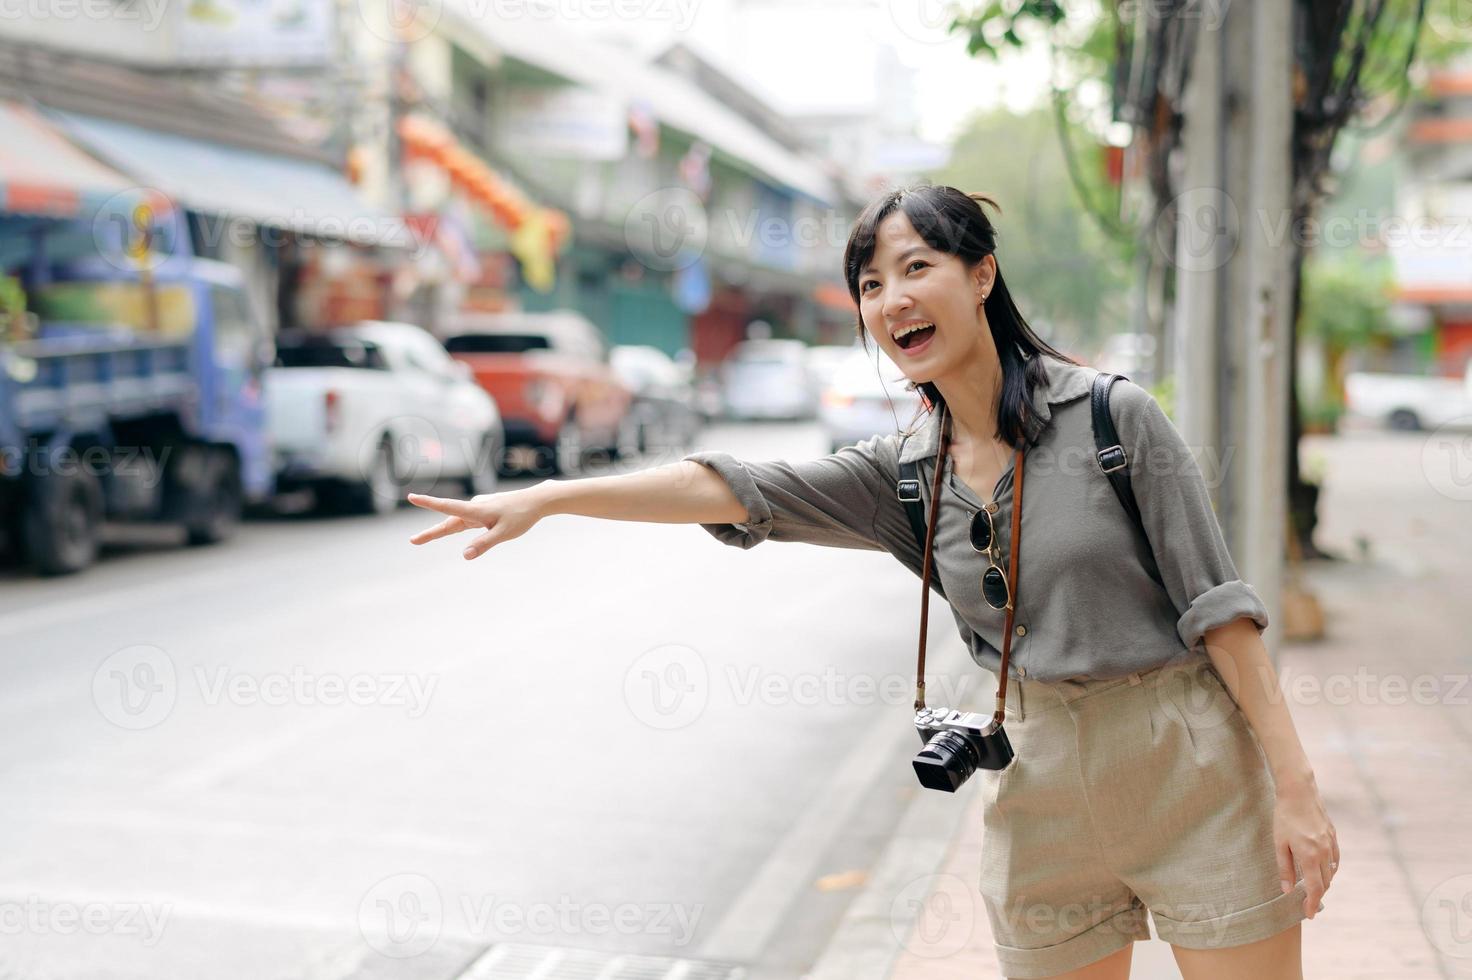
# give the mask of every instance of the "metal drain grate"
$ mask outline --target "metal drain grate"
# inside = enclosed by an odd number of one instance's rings
[[[746,968],[728,963],[643,955],[610,953],[562,947],[504,943],[492,946],[454,980],[745,980]]]

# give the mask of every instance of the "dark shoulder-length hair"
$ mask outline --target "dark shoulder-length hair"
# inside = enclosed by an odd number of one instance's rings
[[[997,202],[982,194],[968,194],[948,185],[923,185],[894,189],[869,204],[855,221],[844,250],[843,267],[848,289],[856,307],[860,304],[860,271],[872,261],[879,225],[895,211],[903,212],[922,239],[932,248],[959,257],[970,269],[996,249],[996,230],[983,209],[983,202],[1000,212]],[[1032,330],[1011,297],[998,263],[994,283],[985,302],[985,311],[1004,376],[998,409],[998,436],[1011,445],[1032,446],[1039,434],[1032,394],[1049,383],[1042,353],[1072,364],[1079,362],[1051,347]],[[907,386],[919,391],[930,413],[939,409],[945,402],[939,390],[931,381]],[[867,351],[867,333],[860,311],[857,324],[858,337]]]

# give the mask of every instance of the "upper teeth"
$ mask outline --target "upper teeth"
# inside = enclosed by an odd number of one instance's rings
[[[900,339],[918,330],[926,328],[934,327],[934,324],[930,322],[919,322],[902,328],[894,334],[895,340]]]

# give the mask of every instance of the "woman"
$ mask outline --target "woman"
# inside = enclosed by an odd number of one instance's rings
[[[1009,556],[1014,450],[1022,449],[1023,489],[1005,725],[1016,755],[1003,771],[981,770],[985,825],[980,886],[1003,972],[1007,977],[1128,978],[1133,940],[1149,938],[1146,909],[1187,980],[1301,978],[1300,921],[1313,917],[1339,863],[1337,842],[1260,636],[1268,617],[1258,593],[1237,577],[1195,458],[1151,395],[1127,380],[1114,384],[1109,410],[1126,453],[1142,526],[1128,515],[1095,457],[1089,391],[1096,372],[1058,353],[1033,334],[1010,297],[994,253],[997,236],[978,195],[928,186],[895,191],[871,204],[854,224],[843,258],[847,284],[860,312],[859,337],[874,340],[920,389],[930,410],[911,432],[873,438],[815,461],[748,463],[708,450],[645,472],[541,485],[459,501],[410,494],[412,503],[449,516],[411,539],[416,545],[472,528],[486,529],[463,552],[471,560],[555,513],[654,522],[698,522],[724,543],[749,549],[767,538],[888,551],[919,575],[924,557],[895,491],[901,461],[917,463],[926,513],[937,456],[948,445],[932,553],[935,573],[977,664],[998,674],[1007,596],[982,585],[983,573]]]

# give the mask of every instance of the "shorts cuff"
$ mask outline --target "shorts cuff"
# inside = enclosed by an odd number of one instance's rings
[[[1157,937],[1171,944],[1193,949],[1210,949],[1235,946],[1255,942],[1277,934],[1306,918],[1303,906],[1306,896],[1305,885],[1300,881],[1291,891],[1255,906],[1225,915],[1208,918],[1197,917],[1182,919],[1165,915],[1152,908],[1150,913]],[[1325,907],[1321,901],[1317,912]]]
[[[1001,972],[1009,979],[1044,978],[1085,966],[1109,955],[1137,940],[1147,940],[1151,938],[1146,919],[1146,910],[1142,905],[1133,904],[1082,932],[1063,941],[1049,946],[1025,948],[994,944]]]

